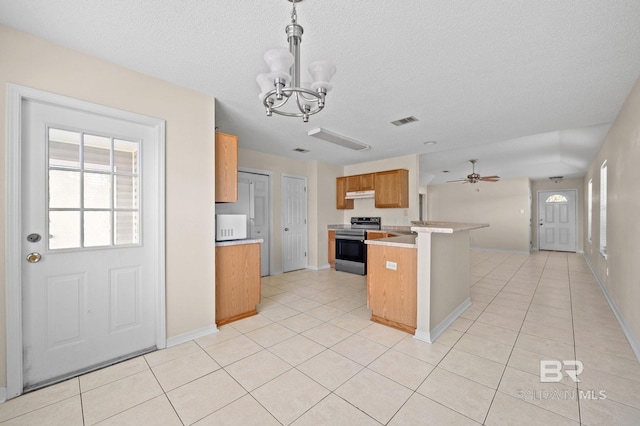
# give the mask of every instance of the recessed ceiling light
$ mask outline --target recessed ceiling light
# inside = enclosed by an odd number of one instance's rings
[[[441,172],[445,173],[449,173],[451,171],[447,170],[444,170]]]
[[[437,141],[431,140],[433,141],[428,141],[424,142],[424,145],[433,145],[437,144]]]
[[[306,149],[300,148],[296,148],[292,150],[300,153],[307,153],[311,151]]]

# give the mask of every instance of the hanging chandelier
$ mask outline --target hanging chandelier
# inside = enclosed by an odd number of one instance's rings
[[[326,95],[332,88],[330,81],[336,70],[335,65],[328,61],[317,61],[310,64],[308,69],[313,81],[312,83],[300,82],[300,45],[303,28],[297,24],[296,4],[303,0],[287,0],[292,3],[291,22],[285,29],[289,46],[289,50],[282,48],[268,50],[263,57],[271,72],[258,75],[256,79],[261,91],[259,97],[266,109],[266,115],[271,117],[273,113],[291,117],[302,117],[304,122],[308,122],[309,116],[318,113],[324,108]]]

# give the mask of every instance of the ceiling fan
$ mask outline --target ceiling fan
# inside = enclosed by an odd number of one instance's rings
[[[475,172],[475,164],[477,161],[476,159],[472,159],[468,161],[472,163],[473,170],[471,174],[467,175],[466,179],[447,181],[447,183],[453,182],[476,183],[481,181],[492,182],[497,182],[500,177],[498,176],[486,176],[482,177]]]

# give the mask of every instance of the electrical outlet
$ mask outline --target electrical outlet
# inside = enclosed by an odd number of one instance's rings
[[[395,262],[390,261],[386,261],[386,268],[392,270],[397,270],[397,263]]]

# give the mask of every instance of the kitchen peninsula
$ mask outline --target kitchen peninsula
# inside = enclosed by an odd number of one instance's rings
[[[470,297],[469,252],[469,231],[489,226],[488,224],[476,224],[445,222],[413,222],[412,226],[406,228],[415,234],[368,240],[368,255],[367,296],[372,315],[372,320],[413,333],[417,339],[432,342],[463,312],[471,305]]]
[[[216,264],[216,322],[218,326],[250,316],[257,314],[256,305],[260,303],[261,293],[260,260],[260,245],[264,241],[261,239],[242,239],[216,242],[215,248]]]

